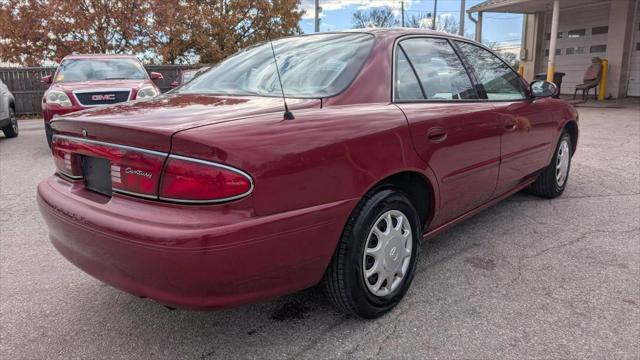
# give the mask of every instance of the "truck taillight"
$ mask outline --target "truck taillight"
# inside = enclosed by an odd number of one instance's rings
[[[247,195],[253,190],[253,182],[249,175],[237,169],[225,165],[178,156],[171,155],[164,168],[160,187],[159,198],[166,201],[190,203],[211,203],[227,201],[237,199]]]

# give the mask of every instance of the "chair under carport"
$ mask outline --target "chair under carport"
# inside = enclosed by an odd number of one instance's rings
[[[573,98],[575,99],[578,91],[582,89],[582,99],[587,100],[590,89],[594,89],[595,95],[596,100],[598,96],[598,88],[602,75],[602,60],[598,57],[592,57],[592,63],[587,69],[584,74],[583,79],[583,83],[576,85]]]

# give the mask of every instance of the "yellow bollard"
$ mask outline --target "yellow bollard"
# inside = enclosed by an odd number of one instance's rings
[[[602,69],[602,73],[600,82],[598,88],[598,101],[602,101],[605,99],[606,89],[607,76],[608,68],[608,60],[606,59],[601,59]]]
[[[556,65],[549,65],[547,71],[547,81],[552,82],[554,82],[555,66]]]
[[[518,73],[522,78],[524,75],[524,65],[519,65],[518,72]]]

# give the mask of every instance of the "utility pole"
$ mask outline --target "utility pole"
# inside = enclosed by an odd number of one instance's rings
[[[467,0],[461,0],[460,13],[460,17],[458,34],[461,36],[464,36],[464,32],[465,14],[466,6],[465,1]]]
[[[405,22],[404,5],[404,1],[402,0],[401,3],[401,26],[404,27],[405,27]]]
[[[434,0],[434,6],[433,17],[432,26],[432,30],[435,30],[436,28],[437,10],[437,0]]]
[[[319,5],[319,0],[315,0],[315,31],[316,33],[320,31],[320,19],[319,14],[321,10],[320,6]]]

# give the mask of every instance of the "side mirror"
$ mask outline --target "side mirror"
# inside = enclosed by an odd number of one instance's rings
[[[169,85],[173,88],[175,88],[179,86],[179,83],[176,81],[174,81]]]
[[[48,75],[41,78],[41,83],[50,84],[52,83],[52,75]]]
[[[155,81],[156,80],[160,80],[164,79],[163,75],[161,73],[155,72],[150,72],[150,79]]]
[[[530,85],[530,92],[531,96],[536,98],[551,97],[557,95],[558,91],[558,87],[554,83],[544,80],[534,80]]]

